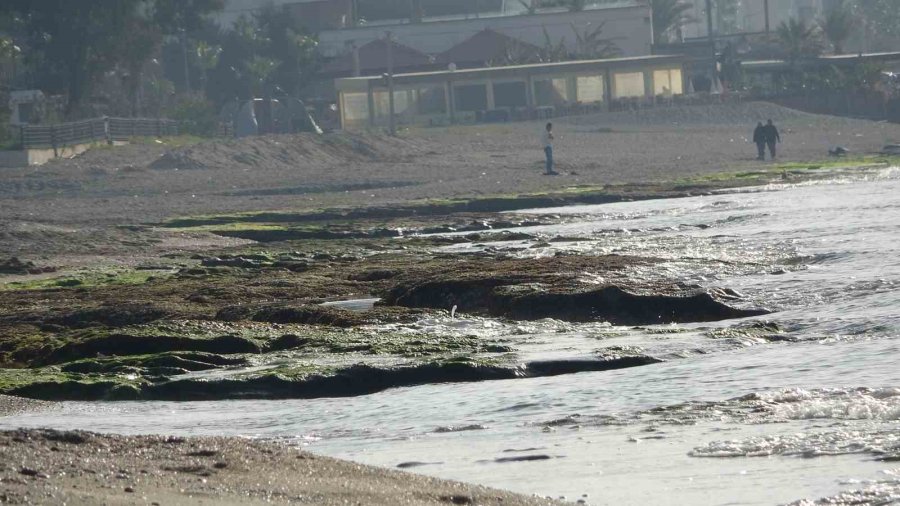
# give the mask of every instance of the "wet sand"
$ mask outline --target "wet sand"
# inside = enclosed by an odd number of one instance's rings
[[[0,417],[12,415],[50,407],[53,404],[45,402],[0,394]]]
[[[492,489],[370,467],[318,456],[282,445],[235,438],[128,437],[43,430],[0,432],[0,502],[14,504],[158,504],[162,505],[195,504],[437,505],[468,504],[516,506],[558,504],[553,501],[521,496]]]

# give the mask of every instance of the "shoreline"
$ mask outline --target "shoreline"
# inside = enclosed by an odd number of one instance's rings
[[[589,356],[550,361],[524,360],[529,351],[518,343],[487,337],[435,334],[416,327],[419,320],[451,321],[456,310],[465,317],[492,319],[509,326],[545,317],[569,325],[602,319],[622,325],[717,321],[769,313],[727,286],[687,286],[678,278],[645,279],[631,274],[636,267],[652,272],[660,258],[586,254],[576,246],[593,238],[527,231],[566,223],[562,216],[502,213],[531,208],[704,195],[777,182],[794,183],[861,172],[874,163],[896,164],[899,158],[863,155],[820,161],[811,146],[787,161],[765,165],[732,158],[742,147],[726,141],[743,127],[722,127],[708,153],[682,153],[685,134],[698,143],[711,129],[655,128],[651,131],[594,132],[581,123],[562,142],[572,155],[565,178],[552,181],[532,173],[527,124],[420,132],[403,139],[333,137],[313,143],[312,154],[287,151],[311,169],[309,185],[293,166],[266,152],[298,138],[268,138],[179,149],[179,157],[162,156],[155,146],[107,150],[0,180],[0,211],[13,217],[0,225],[0,265],[19,272],[0,276],[0,392],[52,400],[309,398],[314,396],[361,395],[399,386],[531,377],[649,366],[661,360],[638,349],[599,348]],[[0,493],[16,499],[77,504],[146,502],[191,503],[204,499],[226,504],[268,500],[342,504],[345,499],[371,504],[492,504],[550,504],[542,500],[303,455],[283,446],[232,438],[137,438],[38,431],[0,433],[0,469]],[[446,253],[445,247],[499,241],[573,246],[547,259],[490,249],[466,253]],[[0,395],[0,416],[53,404]],[[741,326],[742,334],[773,343],[782,337],[777,324]],[[380,297],[382,303],[367,311],[351,311],[322,303]],[[827,120],[878,136],[900,131],[900,127]],[[262,150],[262,160],[252,170],[233,159],[244,147]],[[596,162],[594,145],[600,138],[621,150],[612,161]],[[289,471],[313,477],[300,489]],[[99,454],[96,465],[82,465],[82,459]],[[144,470],[135,453],[155,464]],[[796,134],[810,144],[814,133]],[[723,167],[717,156],[734,162]]]
[[[316,455],[284,445],[237,438],[211,437],[119,436],[37,429],[0,432],[0,499],[9,503],[124,504],[238,504],[397,505],[435,505],[474,504],[502,506],[552,506],[560,503],[552,500],[529,497],[484,487],[367,466]]]

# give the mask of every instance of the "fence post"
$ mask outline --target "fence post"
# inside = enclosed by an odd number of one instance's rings
[[[59,156],[58,154],[57,137],[57,132],[56,125],[51,125],[51,143],[54,153],[55,158]]]
[[[109,146],[113,145],[113,141],[110,128],[110,124],[109,117],[103,117],[104,125],[104,134],[106,141]]]

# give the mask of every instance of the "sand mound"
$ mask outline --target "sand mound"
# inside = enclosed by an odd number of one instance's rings
[[[241,168],[288,168],[306,165],[332,165],[351,162],[395,161],[410,149],[410,141],[374,134],[339,133],[324,135],[307,134],[252,137],[223,142],[209,142],[165,152],[147,167],[158,170],[178,170]]]

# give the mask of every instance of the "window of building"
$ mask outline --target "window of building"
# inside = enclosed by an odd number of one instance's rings
[[[487,88],[485,84],[469,84],[467,85],[458,85],[454,86],[454,90],[456,110],[461,111],[482,111],[488,109],[487,92]]]
[[[678,95],[683,94],[683,85],[681,69],[668,69],[664,70],[657,70],[653,72],[654,88],[654,95]]]
[[[577,85],[577,101],[583,103],[589,103],[602,102],[604,99],[604,80],[603,76],[579,76],[576,81]]]
[[[376,122],[383,123],[389,121],[389,114],[390,106],[389,93],[386,89],[373,92],[373,98]],[[394,117],[403,115],[412,114],[416,111],[410,107],[413,103],[411,95],[415,92],[412,90],[394,90]]]
[[[367,121],[369,113],[368,101],[368,97],[366,93],[342,93],[342,114],[345,122],[354,122]]]
[[[547,78],[534,81],[535,102],[537,106],[548,106],[561,105],[568,102],[567,78]]]
[[[431,87],[421,88],[417,91],[418,113],[424,115],[447,114],[446,105],[445,87],[441,85]]]
[[[645,95],[644,76],[643,72],[635,72],[631,73],[617,73],[614,75],[615,87],[615,98],[641,97]]]
[[[494,83],[493,88],[495,107],[527,107],[526,84],[523,80],[518,82],[510,82]]]

